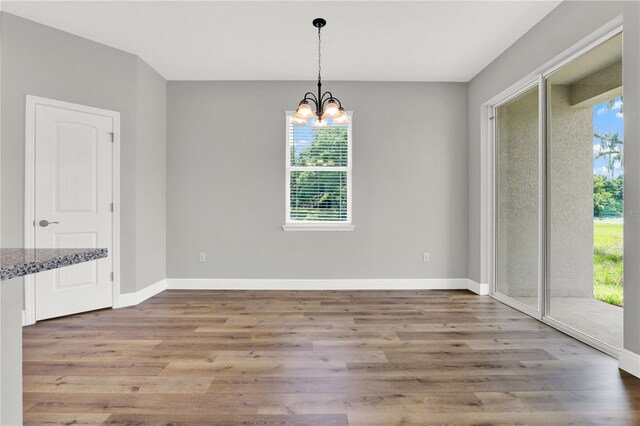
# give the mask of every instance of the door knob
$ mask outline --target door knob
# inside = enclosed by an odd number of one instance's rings
[[[54,222],[50,222],[46,220],[41,220],[39,223],[40,226],[42,227],[46,227],[51,224],[59,224],[59,222],[55,221]]]

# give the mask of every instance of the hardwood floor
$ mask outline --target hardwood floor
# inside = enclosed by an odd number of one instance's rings
[[[640,380],[618,370],[616,360],[490,298],[463,291],[352,291],[348,292],[238,291],[166,291],[135,307],[100,311],[46,321],[24,328],[24,418],[26,424],[197,425],[319,425],[544,424],[606,425],[640,424]]]

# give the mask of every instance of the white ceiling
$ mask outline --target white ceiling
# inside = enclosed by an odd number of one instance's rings
[[[316,17],[324,17],[329,22],[323,31],[323,80],[383,81],[468,81],[558,5],[561,1],[309,1],[287,2],[256,1],[202,2],[180,1],[69,1],[2,1],[4,11],[138,55],[169,80],[313,80],[317,74],[317,32],[310,22]]]

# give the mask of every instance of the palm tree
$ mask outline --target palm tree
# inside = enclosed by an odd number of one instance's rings
[[[594,137],[600,140],[600,149],[596,155],[596,159],[605,157],[607,170],[613,178],[616,163],[622,165],[622,150],[623,140],[619,139],[619,133],[608,131],[603,135],[594,132]]]
[[[615,98],[607,102],[606,110],[610,110],[614,109],[616,102],[617,98]],[[623,98],[621,95],[620,100],[621,106],[620,104],[619,114],[622,115],[624,114],[623,105]]]

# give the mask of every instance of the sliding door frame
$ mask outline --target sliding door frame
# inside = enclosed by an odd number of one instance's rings
[[[497,118],[496,113],[498,108],[513,100],[531,89],[538,88],[538,114],[540,118],[543,92],[541,84],[542,76],[538,75],[521,86],[510,94],[489,107],[490,150],[491,154],[492,220],[491,244],[492,262],[490,288],[490,296],[497,300],[525,313],[539,320],[543,318],[541,295],[544,290],[544,280],[542,275],[544,254],[542,242],[544,238],[541,226],[542,213],[541,209],[542,195],[542,189],[543,153],[543,126],[539,117],[538,140],[538,249],[537,258],[538,264],[537,285],[538,289],[537,296],[537,309],[499,292],[497,280],[498,255],[497,250],[498,222],[498,169]]]
[[[601,29],[599,36],[596,32],[590,36],[591,40],[584,40],[565,54],[549,63],[486,104],[488,121],[489,175],[489,204],[490,208],[489,227],[489,266],[489,295],[495,299],[539,320],[544,323],[605,353],[617,358],[621,349],[612,346],[548,316],[550,301],[550,286],[548,250],[549,232],[547,219],[548,215],[547,189],[548,141],[549,130],[547,124],[549,120],[547,104],[547,78],[555,72],[577,58],[615,36],[623,32],[623,24],[614,22],[615,26]],[[500,293],[497,287],[497,214],[498,204],[497,154],[496,109],[536,86],[539,90],[538,107],[539,134],[538,219],[538,310]]]

